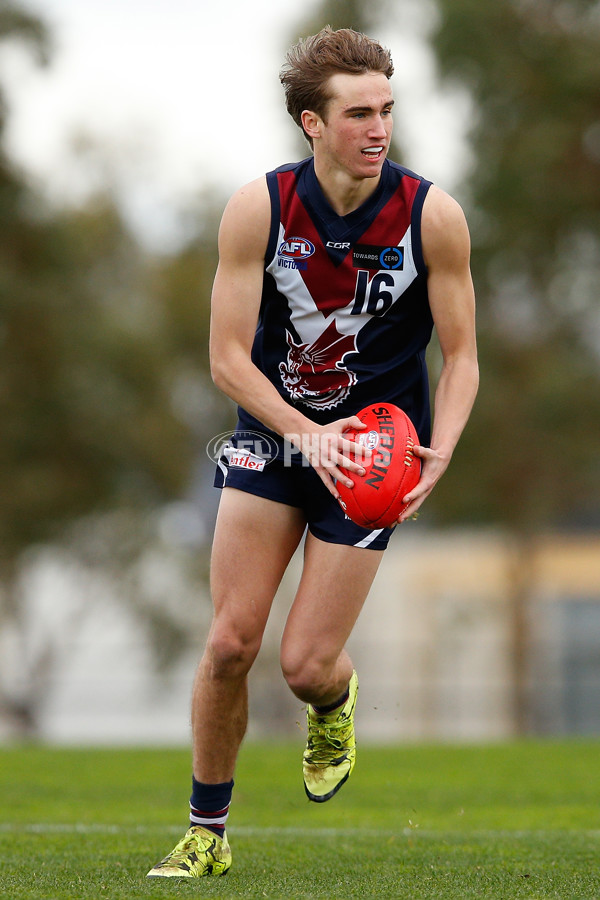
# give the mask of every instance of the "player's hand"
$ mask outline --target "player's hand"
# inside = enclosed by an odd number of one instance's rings
[[[416,445],[412,448],[414,455],[419,457],[422,461],[421,477],[415,488],[403,499],[408,505],[398,519],[399,524],[414,516],[419,508],[447,469],[450,460],[443,457],[433,449]]]
[[[310,432],[301,436],[301,441],[297,445],[333,496],[339,500],[339,493],[336,486],[336,481],[340,481],[352,488],[354,483],[347,473],[366,474],[360,461],[369,459],[371,455],[370,450],[344,436],[344,431],[349,429],[362,430],[366,427],[357,416],[346,417],[324,426],[315,426]],[[348,471],[341,471],[340,466]]]

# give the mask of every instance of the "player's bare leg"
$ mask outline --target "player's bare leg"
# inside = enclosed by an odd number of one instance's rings
[[[197,672],[194,686],[192,716],[194,752],[190,828],[169,854],[148,873],[149,877],[193,877],[224,875],[230,867],[232,858],[225,827],[232,792],[235,763],[247,723],[247,674],[259,649],[272,601],[284,571],[304,531],[304,521],[299,510],[226,487],[222,493],[213,546],[211,574],[214,608],[214,616],[205,651]]]
[[[303,770],[305,789],[309,799],[320,803],[333,797],[351,774],[355,761],[354,711],[359,683],[350,659],[344,647],[363,605],[384,552],[321,542],[309,534],[306,541],[304,570],[300,585],[285,628],[281,651],[282,669],[290,687],[297,696],[308,703],[307,712],[308,737],[303,759]]]
[[[325,706],[335,701],[346,688],[352,673],[352,663],[344,648],[366,599],[384,552],[319,541],[309,532],[306,540],[303,573],[284,631],[281,646],[281,662],[284,675],[290,688],[301,700],[316,705]]]
[[[207,783],[225,782],[232,778],[239,747],[247,727],[247,675],[258,652],[274,596],[286,568],[303,534],[304,521],[299,510],[240,491],[224,488],[214,536],[211,566],[211,585],[214,608],[214,616],[205,651],[196,675],[192,700],[193,766],[195,779]]]

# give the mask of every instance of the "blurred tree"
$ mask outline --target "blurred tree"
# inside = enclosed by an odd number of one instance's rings
[[[2,249],[2,318],[4,358],[0,381],[3,439],[0,449],[0,546],[5,557],[13,558],[25,545],[57,536],[61,528],[76,516],[120,504],[155,503],[181,493],[191,458],[186,429],[173,412],[167,375],[168,349],[160,328],[160,307],[143,290],[144,262],[141,252],[123,226],[114,207],[107,202],[44,220],[27,213],[11,226]]]
[[[71,637],[67,621],[63,634],[37,642],[35,653],[24,652],[31,620],[20,590],[24,552],[38,543],[74,544],[87,565],[124,573],[128,565],[139,564],[151,540],[154,510],[186,496],[201,449],[212,435],[224,429],[229,408],[212,404],[213,388],[207,373],[208,301],[216,254],[216,197],[203,198],[198,213],[211,237],[201,236],[170,257],[149,257],[126,226],[109,188],[79,209],[50,210],[0,148],[0,425],[0,624],[5,642],[20,649],[22,665],[30,668],[17,694],[4,689],[0,665],[0,711],[12,715],[22,728],[34,731],[42,693],[48,688],[48,672]],[[165,662],[189,637],[189,627],[168,604],[145,603],[131,576],[120,581],[129,589],[123,599],[137,607],[160,661]],[[36,62],[47,61],[48,35],[42,23],[4,2],[0,6],[0,39],[30,46]],[[79,608],[69,620],[74,628],[82,616]],[[5,102],[0,103],[0,130],[4,125]]]
[[[470,139],[474,160],[465,193],[473,238],[473,270],[478,299],[478,326],[483,377],[478,403],[453,465],[453,474],[435,493],[440,520],[500,521],[525,531],[597,520],[600,509],[600,319],[598,301],[600,282],[600,3],[581,0],[503,0],[489,5],[470,0],[438,0],[440,18],[433,41],[444,77],[462,81],[475,101]]]
[[[513,719],[516,733],[529,728],[528,661],[530,619],[528,613],[535,570],[536,534],[544,528],[598,523],[600,508],[600,323],[598,300],[600,284],[600,3],[589,0],[502,0],[490,5],[471,0],[438,0],[440,16],[433,40],[443,76],[466,85],[473,99],[473,119],[469,138],[475,162],[465,190],[473,238],[472,263],[479,308],[479,340],[483,379],[476,409],[453,462],[452,475],[436,488],[435,505],[440,522],[462,517],[472,521],[505,523],[515,534],[514,564],[509,575],[509,598],[512,616]]]

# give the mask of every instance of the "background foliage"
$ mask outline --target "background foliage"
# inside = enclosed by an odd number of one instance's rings
[[[525,530],[597,523],[600,510],[600,312],[598,301],[600,286],[600,9],[597,2],[546,0],[484,4],[471,0],[439,0],[433,44],[443,78],[459,80],[471,93],[474,114],[469,136],[474,162],[465,191],[473,238],[473,271],[478,295],[480,348],[483,376],[482,391],[452,476],[462,489],[453,495],[451,484],[442,485],[438,500],[447,515],[505,522]]]
[[[480,396],[450,470],[427,505],[429,524],[501,524],[529,537],[543,529],[599,526],[600,506],[600,4],[583,0],[439,0],[419,6],[430,14],[429,33],[441,85],[457,85],[470,96],[472,115],[468,141],[473,165],[457,192],[471,225],[482,377]],[[90,566],[109,567],[123,576],[154,539],[151,512],[195,495],[206,441],[232,423],[232,407],[215,394],[207,370],[208,297],[216,263],[216,230],[223,199],[205,192],[198,201],[196,234],[186,245],[167,255],[150,254],[127,226],[111,184],[80,208],[52,209],[3,150],[2,138],[8,107],[0,84],[0,480],[0,624],[4,634],[20,634],[26,645],[28,623],[18,600],[25,555],[38,545],[62,546]],[[328,23],[366,31],[382,38],[405,23],[416,2],[325,0],[290,38],[290,42]],[[43,23],[15,4],[0,1],[0,42],[17,41],[29,48],[34,64],[51,65],[51,38]],[[135,578],[123,579],[158,652],[170,654],[186,640],[185,625],[164,608],[140,600]],[[0,680],[0,709],[32,720],[33,699],[60,648],[46,643],[27,663],[35,674],[18,696]],[[403,162],[403,148],[396,143],[391,156]],[[438,362],[435,346],[430,357],[434,373]],[[298,155],[308,152],[299,137]],[[193,564],[191,579],[203,573]]]
[[[120,576],[124,600],[135,606],[160,661],[170,655],[188,638],[189,625],[177,619],[176,601],[168,607],[168,590],[162,608],[142,597],[141,580],[132,573],[156,538],[152,512],[188,496],[207,438],[223,430],[232,415],[228,404],[217,403],[207,372],[208,303],[215,265],[218,201],[200,199],[196,236],[171,256],[151,255],[126,225],[110,184],[80,208],[53,209],[1,148],[6,115],[0,118],[0,485],[0,712],[15,719],[21,728],[32,729],[48,683],[48,673],[63,654],[82,617],[78,610],[65,620],[60,639],[49,632],[33,637],[36,617],[23,601],[22,580],[34,548],[50,543],[89,569]],[[4,2],[0,6],[0,42],[18,41],[29,49],[34,63],[48,65],[50,37],[41,21]],[[203,574],[200,547],[194,562],[188,561],[192,580]],[[20,685],[14,686],[7,672],[19,657]],[[0,93],[0,110],[7,110],[6,98]],[[91,601],[88,594],[80,599],[83,607]]]

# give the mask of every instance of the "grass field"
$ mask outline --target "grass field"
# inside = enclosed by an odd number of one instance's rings
[[[190,784],[189,753],[181,750],[68,750],[31,747],[0,749],[0,897],[12,900],[79,898],[102,900],[185,897],[224,898],[405,898],[411,900],[484,898],[546,900],[600,899],[600,741],[528,742],[488,747],[426,746],[379,748],[361,745],[355,773],[338,796],[325,805],[307,803],[298,770],[302,746],[245,744],[240,760],[228,831],[234,854],[234,865],[226,878],[170,881],[144,879],[148,869],[171,848],[187,826],[187,805]]]

